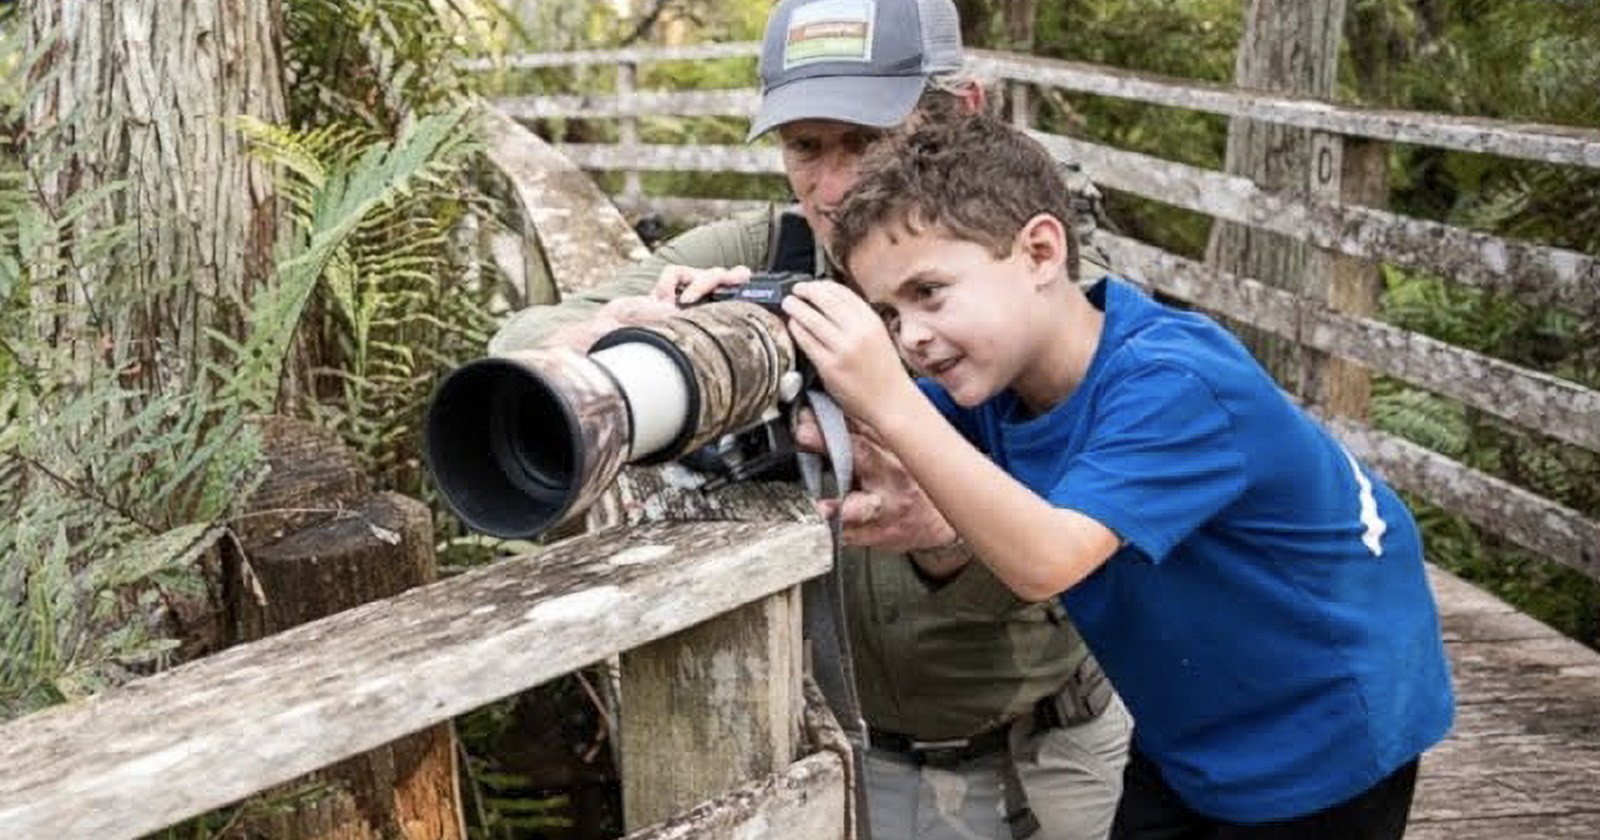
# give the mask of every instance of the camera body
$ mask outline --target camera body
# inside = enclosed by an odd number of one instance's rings
[[[737,286],[721,287],[713,291],[704,302],[718,302],[732,300],[747,302],[757,305],[783,318],[782,303],[791,293],[796,284],[817,279],[809,275],[795,272],[767,272],[753,274],[747,283]]]

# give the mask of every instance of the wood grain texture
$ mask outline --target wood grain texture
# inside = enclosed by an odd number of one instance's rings
[[[824,572],[831,563],[828,532],[819,524],[702,523],[644,527],[582,537],[533,556],[505,562],[313,622],[97,696],[88,701],[55,708],[0,726],[0,823],[11,837],[133,838],[180,821],[618,653],[667,636]]]
[[[825,752],[802,759],[778,774],[740,787],[664,821],[627,835],[625,840],[845,840],[854,836],[845,832],[845,771],[838,756]]]
[[[701,801],[783,770],[797,757],[801,701],[801,647],[799,591],[791,589],[622,655],[621,755],[625,828],[638,828],[665,820]]]
[[[1455,282],[1510,295],[1537,305],[1556,305],[1582,314],[1600,309],[1600,258],[1571,250],[1506,239],[1368,207],[1352,206],[1271,190],[1245,178],[1060,136],[1035,133],[1034,137],[1058,156],[1082,164],[1098,184],[1353,256],[1434,271]]]
[[[1457,701],[1456,724],[1447,740],[1424,756],[1408,837],[1426,840],[1477,840],[1481,838],[1587,838],[1600,834],[1600,654],[1565,637],[1450,573],[1431,567],[1430,575],[1452,664]]]
[[[647,255],[647,250],[615,207],[589,176],[577,168],[569,159],[503,113],[491,108],[482,109],[487,156],[510,180],[524,215],[536,230],[552,277],[556,279],[562,295],[585,289],[610,277],[624,266]]]

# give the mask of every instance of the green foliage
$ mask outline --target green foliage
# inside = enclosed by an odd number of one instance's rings
[[[81,697],[161,665],[174,646],[175,602],[207,594],[196,561],[222,537],[224,524],[263,475],[259,442],[246,420],[275,403],[290,340],[301,325],[309,292],[330,263],[361,264],[353,254],[362,236],[371,238],[415,184],[436,177],[468,134],[462,112],[421,118],[398,140],[357,145],[315,174],[303,170],[293,195],[300,225],[296,236],[284,237],[276,278],[258,297],[242,344],[211,335],[225,364],[196,366],[178,386],[155,392],[128,387],[120,348],[97,352],[100,322],[124,316],[109,306],[138,307],[138,297],[102,299],[79,332],[60,333],[54,302],[81,300],[84,269],[114,277],[119,259],[132,259],[128,229],[113,229],[79,240],[66,236],[76,218],[120,199],[120,184],[84,193],[58,206],[33,187],[38,173],[27,166],[0,185],[0,267],[7,293],[0,323],[8,367],[0,385],[0,555],[11,561],[0,578],[0,657],[0,717],[12,717],[51,703]],[[20,125],[14,110],[0,124]]]
[[[1242,30],[1242,4],[1237,0],[1043,0],[1037,21],[1035,54],[1182,78],[1221,82],[1231,82],[1236,46]],[[1117,147],[1213,169],[1222,169],[1227,120],[1195,111],[1149,106],[1103,97],[1080,96],[1048,91],[1040,93],[1040,130],[1083,137]],[[1187,256],[1202,255],[1209,230],[1209,217],[1114,192],[1107,196],[1108,212],[1124,232]]]
[[[416,115],[450,109],[471,91],[473,76],[454,64],[472,30],[465,25],[463,5],[455,0],[291,0],[285,4],[285,64],[292,80],[288,87],[291,125],[308,126],[355,123],[388,134]]]

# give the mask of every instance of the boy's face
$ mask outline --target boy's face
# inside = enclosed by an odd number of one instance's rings
[[[832,218],[844,196],[858,181],[858,164],[869,146],[885,135],[883,130],[854,124],[829,120],[811,119],[787,123],[778,127],[785,171],[807,221],[824,247],[830,241],[833,228]]]
[[[920,374],[934,379],[963,407],[974,407],[1013,384],[1032,357],[1033,330],[1040,304],[1038,270],[1021,248],[1014,248],[1009,256],[998,259],[983,245],[949,236],[936,227],[914,234],[898,223],[878,227],[853,250],[850,259],[851,273],[867,300],[879,312],[905,360]]]

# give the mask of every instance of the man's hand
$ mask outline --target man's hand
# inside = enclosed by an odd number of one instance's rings
[[[652,291],[652,296],[659,300],[680,305],[692,304],[721,287],[742,285],[749,282],[753,272],[746,266],[702,268],[672,265],[664,269]]]
[[[901,552],[944,547],[954,542],[957,534],[897,458],[879,442],[869,427],[851,423],[851,436],[855,484],[842,500],[818,500],[819,513],[827,517],[838,509],[844,543],[851,545],[872,547]],[[806,410],[799,413],[795,430],[796,443],[803,451],[825,452],[820,429],[812,412]]]
[[[586,353],[592,345],[606,334],[625,326],[634,326],[658,322],[670,316],[677,311],[676,306],[652,296],[631,296],[617,298],[605,304],[592,318],[566,326],[553,332],[542,342],[545,347],[565,347]]]
[[[545,339],[542,345],[566,347],[585,352],[605,334],[625,326],[635,326],[658,322],[674,314],[679,306],[695,302],[720,287],[739,285],[748,282],[752,272],[746,267],[721,268],[698,268],[668,264],[662,271],[649,295],[616,298],[603,306],[592,318],[556,330]]]

